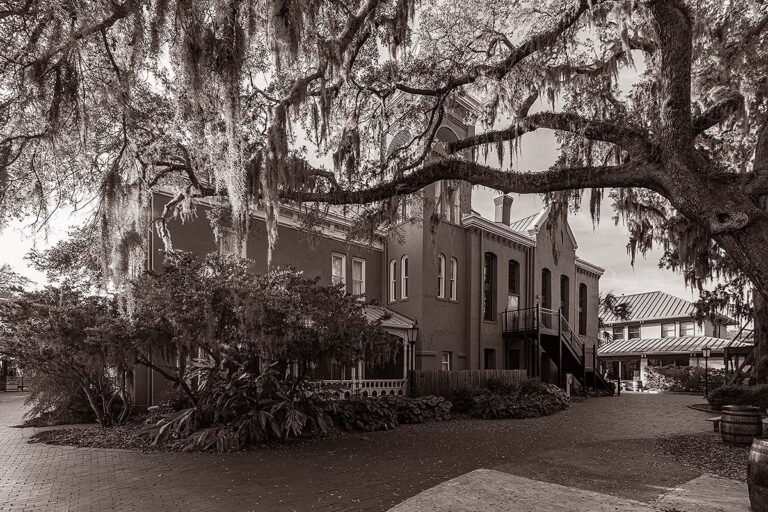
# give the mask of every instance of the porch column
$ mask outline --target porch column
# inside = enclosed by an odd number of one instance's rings
[[[406,338],[402,338],[404,351],[403,352],[403,379],[407,379],[410,362],[410,345]]]

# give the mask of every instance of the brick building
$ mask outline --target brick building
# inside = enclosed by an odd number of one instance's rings
[[[372,319],[390,312],[385,328],[403,339],[402,369],[384,379],[372,379],[371,370],[363,367],[344,369],[331,376],[335,380],[354,381],[372,394],[404,392],[407,370],[527,369],[529,374],[563,384],[566,371],[584,379],[594,368],[598,323],[599,279],[604,269],[576,257],[577,243],[565,217],[557,218],[548,208],[531,215],[515,215],[512,196],[495,197],[495,219],[486,219],[472,209],[470,184],[463,182],[441,181],[428,186],[402,206],[425,221],[403,223],[397,237],[382,237],[370,244],[349,243],[347,237],[351,219],[331,211],[324,216],[320,236],[301,230],[298,207],[283,206],[278,219],[278,242],[272,257],[272,267],[292,266],[326,283],[343,283],[351,294],[359,295],[368,304],[367,313]],[[254,212],[246,242],[234,250],[226,239],[217,242],[204,212],[212,203],[200,201],[195,219],[169,222],[175,248],[202,254],[233,250],[252,260],[255,272],[266,272],[267,235],[263,212]],[[455,113],[446,115],[436,140],[447,143],[474,133]],[[137,378],[137,404],[156,402],[159,386],[153,386],[151,374]],[[157,268],[161,262],[161,242],[155,234],[150,241],[150,266]],[[159,216],[170,196],[157,192],[152,201],[153,216]],[[409,136],[400,132],[388,140],[390,151]]]

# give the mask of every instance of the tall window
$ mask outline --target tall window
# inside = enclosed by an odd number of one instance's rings
[[[549,269],[543,268],[542,270],[541,293],[541,303],[542,307],[550,309],[552,307],[551,286],[551,273]]]
[[[612,332],[612,336],[614,341],[623,340],[624,338],[624,328],[622,327],[613,327]]]
[[[689,321],[687,322],[680,322],[680,336],[692,336],[695,334],[694,329],[694,321]]]
[[[495,254],[489,252],[484,254],[483,281],[483,319],[491,321],[495,319],[494,285],[496,280],[496,258]]]
[[[506,309],[512,311],[519,309],[520,281],[520,264],[515,260],[508,260],[508,285],[507,302]]]
[[[404,255],[401,259],[401,299],[408,299],[408,279],[409,275],[408,260],[408,256]]]
[[[452,361],[451,352],[442,352],[441,361],[441,370],[446,371],[450,371],[452,367]]]
[[[578,321],[579,321],[578,330],[579,335],[587,335],[587,322],[588,300],[588,292],[587,285],[583,283],[579,284],[578,301],[579,314]]]
[[[438,290],[437,294],[438,298],[445,298],[445,279],[446,263],[445,256],[441,253],[438,257],[437,264]]]
[[[642,336],[641,335],[640,325],[630,325],[632,326],[628,326],[628,339],[638,339]]]
[[[662,337],[674,337],[676,334],[676,323],[662,323],[661,328],[661,333]]]
[[[457,224],[461,224],[460,192],[460,188],[456,188],[452,191],[451,198],[451,213],[452,221]]]
[[[352,258],[352,291],[353,295],[364,296],[366,291],[365,288],[365,260],[360,258]]]
[[[456,258],[451,258],[451,263],[450,286],[450,300],[457,300],[457,283],[458,263]]]
[[[396,260],[392,259],[389,263],[389,302],[395,302],[397,297],[396,290],[397,279],[396,266]]]
[[[333,253],[332,256],[332,284],[346,284],[346,256],[341,254]]]
[[[569,321],[570,319],[569,315],[570,309],[570,292],[569,277],[566,275],[561,275],[560,280],[560,303],[561,311],[566,320]]]

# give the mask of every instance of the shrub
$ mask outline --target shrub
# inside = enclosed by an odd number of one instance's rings
[[[461,414],[467,414],[475,402],[474,398],[478,396],[490,394],[490,390],[486,388],[468,387],[456,388],[451,392],[450,399],[453,405],[453,412]]]
[[[334,425],[345,431],[369,431],[388,430],[397,426],[397,414],[382,399],[374,398],[353,398],[353,399],[328,402],[327,408]]]
[[[683,392],[703,392],[705,387],[705,369],[700,367],[680,366],[665,366],[661,367],[648,367],[646,370],[646,381],[645,386],[649,389]],[[709,369],[707,373],[708,385],[709,391],[718,388],[724,384],[725,378],[725,372],[721,369]]]
[[[509,395],[493,394],[483,395],[475,397],[473,406],[468,410],[471,417],[484,419],[520,419],[533,418],[553,414],[569,407],[570,401],[563,390],[553,385],[541,384],[545,389],[525,394],[521,393]]]
[[[768,406],[768,385],[763,385],[755,386],[727,385],[718,388],[711,392],[708,397],[709,404],[716,409],[720,409],[726,405],[748,405],[755,406],[764,411]]]
[[[431,396],[412,398],[401,396],[386,396],[379,398],[355,398],[348,400],[334,401],[328,404],[328,411],[335,425],[345,431],[368,431],[387,430],[395,427],[399,424],[415,424],[430,421],[440,421],[450,419],[452,404],[443,397]]]

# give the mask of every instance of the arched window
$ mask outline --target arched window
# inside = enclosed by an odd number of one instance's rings
[[[452,129],[445,126],[441,126],[437,131],[434,139],[445,144],[449,144],[458,141],[459,139],[456,133]]]
[[[541,274],[542,278],[541,283],[541,295],[540,293],[541,306],[545,308],[551,308],[552,305],[551,300],[551,273],[549,269],[543,267]]]
[[[395,302],[397,297],[396,290],[397,277],[396,268],[396,260],[392,259],[389,263],[389,302]]]
[[[438,298],[445,298],[445,278],[446,262],[445,257],[442,253],[438,256],[437,265],[438,289]]]
[[[496,255],[487,251],[484,256],[483,279],[483,319],[491,321],[495,320],[495,312],[496,308],[494,291],[496,279]]]
[[[562,314],[567,321],[571,320],[570,319],[569,315],[570,309],[570,290],[569,277],[566,275],[561,275],[560,280],[560,305]]]
[[[401,299],[408,299],[408,274],[409,270],[408,265],[408,256],[404,255],[401,259]]]
[[[587,317],[588,295],[587,285],[582,282],[579,286],[578,302],[579,312],[579,322],[578,331],[579,335],[587,335]]]
[[[457,283],[458,263],[456,258],[451,258],[451,263],[450,286],[450,300],[457,300]]]
[[[391,154],[398,149],[399,149],[409,143],[412,138],[411,133],[407,130],[402,130],[396,134],[390,142],[387,151],[387,155]]]

